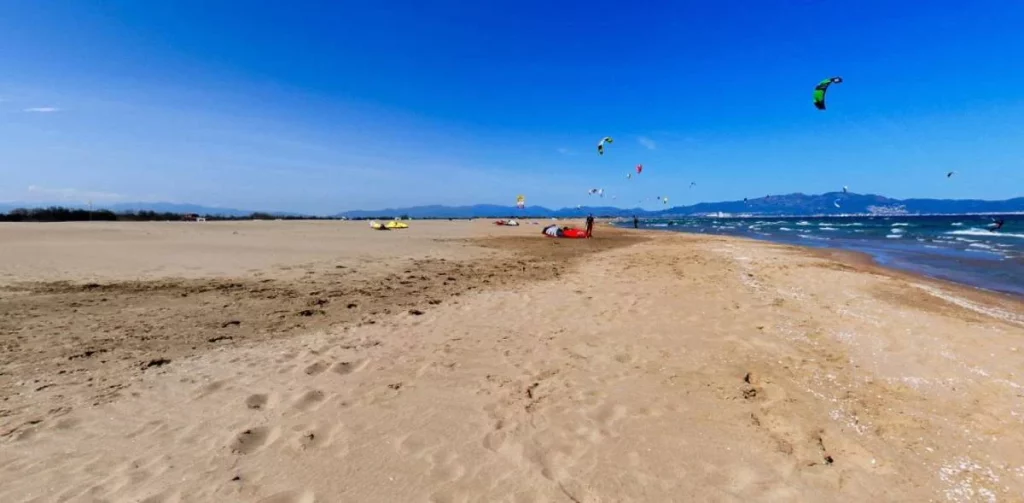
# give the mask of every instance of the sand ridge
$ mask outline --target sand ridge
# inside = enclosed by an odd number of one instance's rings
[[[45,417],[0,439],[10,457],[0,463],[0,499],[168,501],[566,501],[1024,500],[1024,422],[1021,415],[1021,327],[1012,321],[1024,311],[1019,303],[909,276],[893,275],[793,248],[728,238],[639,233],[645,240],[610,246],[531,238],[529,231],[512,230],[513,238],[465,244],[469,256],[534,257],[527,265],[555,273],[479,288],[416,313],[404,309],[378,316],[374,324],[350,322],[198,352],[144,371],[115,401]]]

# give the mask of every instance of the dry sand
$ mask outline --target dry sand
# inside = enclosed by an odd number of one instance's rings
[[[21,501],[320,501],[1024,501],[1024,338],[1024,304],[1014,299],[884,270],[850,254],[818,252],[739,239],[600,229],[593,240],[552,240],[540,236],[539,226],[500,228],[484,222],[414,222],[408,231],[375,232],[362,223],[312,222],[0,225],[0,502]]]

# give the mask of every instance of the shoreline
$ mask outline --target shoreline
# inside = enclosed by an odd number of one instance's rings
[[[821,251],[827,255],[832,251],[860,255],[871,261],[873,265],[892,271],[969,288],[1010,298],[1019,301],[1024,301],[1024,292],[1018,292],[991,286],[984,278],[959,279],[950,275],[950,271],[939,270],[934,273],[926,272],[924,264],[907,261],[905,265],[900,265],[903,261],[895,260],[882,261],[882,257],[893,253],[880,251],[874,252],[862,249],[852,249],[841,244],[828,244],[800,242],[789,239],[751,236],[719,233],[692,232],[685,230],[677,230],[664,228],[648,229],[643,230],[657,232],[678,233],[701,236],[718,236],[745,239],[771,244],[796,247],[814,253]],[[623,224],[612,223],[615,227],[630,230],[638,230],[628,228]],[[917,251],[923,256],[929,256],[924,251]]]
[[[177,251],[133,261],[90,257],[66,258],[73,283],[52,283],[44,272],[20,271],[36,285],[6,281],[0,291],[0,328],[4,332],[0,446],[17,461],[0,465],[0,498],[216,501],[527,500],[717,499],[722,500],[967,500],[989,493],[1011,501],[1024,493],[1024,408],[1018,398],[1024,387],[1024,306],[1015,300],[878,266],[862,255],[722,236],[646,232],[599,226],[592,240],[560,240],[541,237],[539,228],[447,223],[411,226],[408,233],[376,233],[359,227],[285,223],[161,231],[159,247]],[[107,227],[125,258],[152,249],[151,225]],[[32,245],[40,267],[76,238],[65,233],[50,245]],[[278,260],[282,240],[302,244],[288,263]],[[164,275],[133,281],[152,264],[160,261]],[[210,253],[237,256],[232,264],[218,264]],[[273,310],[287,311],[281,326]]]
[[[745,243],[756,243],[760,245],[787,250],[795,254],[833,262],[839,270],[847,269],[856,272],[898,280],[913,284],[922,284],[944,291],[950,291],[970,301],[970,306],[956,305],[960,308],[984,312],[983,306],[996,306],[1010,310],[1024,308],[1024,298],[1011,293],[994,290],[879,263],[871,253],[834,247],[820,247],[766,240],[743,236],[708,234],[661,230],[657,229],[621,229],[630,232],[660,234],[679,234],[696,238],[714,238],[728,242],[734,240]],[[1024,327],[1024,315],[1010,322]],[[930,290],[933,297],[939,292]],[[944,302],[957,305],[945,298]]]

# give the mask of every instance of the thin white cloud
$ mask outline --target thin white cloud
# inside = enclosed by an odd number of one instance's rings
[[[55,198],[61,201],[81,201],[111,202],[125,199],[124,195],[108,192],[84,190],[73,188],[50,188],[33,185],[30,185],[27,190],[32,199],[51,199]]]
[[[35,113],[50,113],[57,112],[61,110],[60,108],[52,107],[35,107],[31,108],[27,108],[23,110],[24,112]]]
[[[638,141],[641,145],[650,150],[656,150],[656,142],[651,139],[644,136],[638,137]]]

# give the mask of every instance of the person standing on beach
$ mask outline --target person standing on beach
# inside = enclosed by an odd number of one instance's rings
[[[592,231],[594,222],[594,218],[592,214],[589,214],[586,220],[586,237],[588,238],[592,237]]]
[[[637,229],[638,229],[638,219],[636,215],[633,216],[633,220],[634,228]]]

